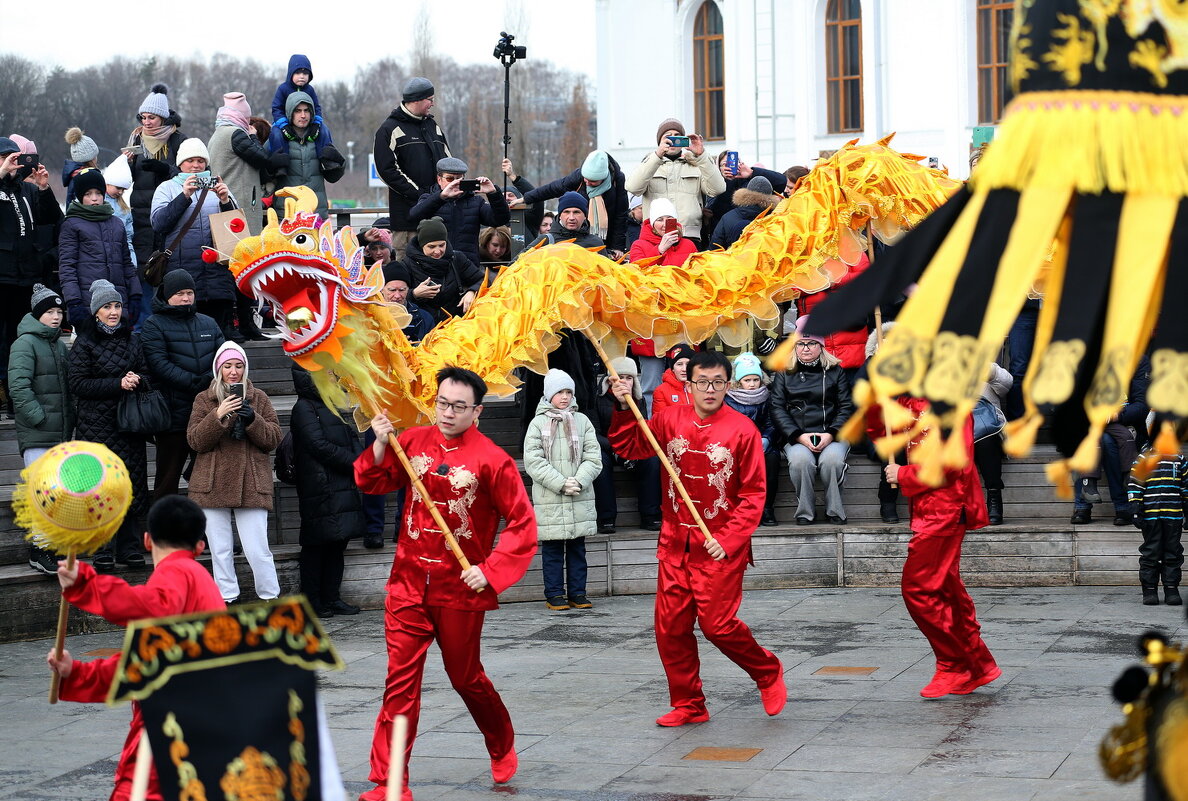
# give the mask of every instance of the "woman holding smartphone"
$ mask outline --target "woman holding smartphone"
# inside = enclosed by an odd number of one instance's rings
[[[268,540],[267,519],[273,505],[274,484],[270,454],[278,446],[283,435],[276,414],[266,394],[247,381],[248,361],[244,350],[235,342],[225,342],[215,354],[211,386],[196,397],[187,429],[188,444],[196,453],[188,496],[202,507],[207,520],[207,539],[211,550],[214,578],[226,603],[238,601],[240,590],[234,566],[232,516],[253,575],[256,596],[265,600],[279,597],[280,588]]]
[[[677,211],[673,203],[664,197],[653,200],[650,209],[651,217],[645,221],[641,227],[640,237],[632,245],[629,252],[629,262],[636,263],[645,258],[660,256],[659,264],[669,266],[682,266],[697,250],[697,242],[683,236],[683,228],[677,216]]]
[[[801,332],[795,348],[795,357],[786,372],[774,376],[771,388],[770,412],[778,432],[786,443],[784,450],[792,483],[798,496],[796,524],[805,525],[815,522],[814,477],[819,475],[825,491],[826,512],[829,522],[836,524],[845,523],[846,517],[841,497],[849,445],[837,440],[837,433],[854,411],[850,383],[838,359],[823,349],[823,340],[804,336]],[[797,319],[796,330],[802,332],[807,316]]]

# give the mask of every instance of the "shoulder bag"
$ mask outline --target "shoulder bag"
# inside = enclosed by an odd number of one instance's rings
[[[180,245],[184,237],[201,213],[204,202],[209,192],[209,188],[203,188],[195,208],[167,249],[154,251],[145,264],[144,273],[145,280],[151,285],[155,287],[160,285],[168,268],[170,258]]]

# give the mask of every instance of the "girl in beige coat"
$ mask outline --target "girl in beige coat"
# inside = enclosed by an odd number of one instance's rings
[[[207,538],[212,555],[213,573],[225,602],[237,601],[240,592],[234,566],[231,520],[233,512],[243,550],[252,570],[256,594],[260,599],[273,599],[281,592],[267,537],[267,519],[273,505],[273,480],[270,454],[283,438],[278,418],[266,394],[247,381],[248,361],[243,349],[234,342],[225,342],[216,353],[213,364],[214,379],[209,389],[199,394],[195,400],[187,430],[188,445],[197,453],[189,485],[189,497],[202,507],[207,520]]]

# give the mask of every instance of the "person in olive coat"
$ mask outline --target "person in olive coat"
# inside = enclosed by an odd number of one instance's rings
[[[323,402],[308,371],[294,363],[291,374],[298,398],[292,410],[290,428],[292,436],[299,509],[301,519],[299,560],[301,588],[320,617],[357,614],[361,608],[341,600],[340,589],[344,568],[344,552],[350,540],[364,537],[366,526],[361,494],[354,481],[353,462],[363,448],[358,432],[344,419],[350,419],[347,411],[342,419]]]

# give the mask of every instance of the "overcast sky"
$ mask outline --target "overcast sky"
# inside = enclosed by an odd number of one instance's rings
[[[75,19],[68,32],[47,29],[39,35],[10,35],[0,45],[0,52],[16,53],[35,61],[76,69],[105,61],[119,51],[133,59],[158,53],[210,56],[217,51],[283,65],[294,51],[310,56],[316,83],[353,79],[356,67],[389,56],[405,63],[412,43],[412,23],[420,6],[417,0],[399,0],[395,3],[296,4],[253,2],[235,3],[233,13],[219,3],[160,3],[148,5],[86,6],[85,22]],[[551,0],[447,0],[427,3],[436,50],[465,63],[495,61],[491,53],[506,22],[522,14],[528,25],[511,31],[517,44],[527,45],[529,58],[548,60],[563,68],[586,73],[592,87],[595,67],[594,28],[594,0],[575,0],[563,5]],[[10,23],[30,13],[28,3],[16,0],[0,0],[0,15]],[[282,35],[300,31],[300,40],[283,44]],[[335,7],[348,11],[340,23],[331,20]],[[186,41],[201,41],[203,45],[187,48]],[[65,12],[65,0],[51,0]]]

